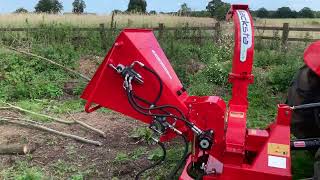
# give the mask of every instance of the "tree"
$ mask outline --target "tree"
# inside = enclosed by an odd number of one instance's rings
[[[293,16],[293,14],[290,8],[288,7],[280,7],[282,8],[278,8],[274,15],[275,18],[292,18]]]
[[[29,11],[24,8],[19,8],[13,13],[29,13],[27,12]]]
[[[41,12],[48,13],[58,13],[62,11],[63,9],[62,3],[61,3],[57,0],[39,0],[39,1],[35,8],[35,11],[39,13]]]
[[[229,3],[225,3],[220,0],[211,0],[208,4],[206,8],[210,13],[212,17],[214,17],[218,20],[224,20],[228,11],[229,10],[231,5]]]
[[[74,0],[73,4],[72,2],[73,8],[73,13],[77,14],[81,14],[84,13],[84,9],[86,8],[86,4],[85,4],[84,0]]]
[[[294,10],[291,12],[290,18],[298,18],[299,16],[299,12],[298,12]]]
[[[183,3],[181,6],[179,12],[178,10],[179,15],[185,16],[190,14],[191,12],[191,8],[188,7],[187,3]]]
[[[310,8],[306,7],[304,7],[304,8],[300,10],[298,14],[299,14],[299,17],[306,18],[315,18],[315,14],[314,13]]]
[[[116,9],[112,11],[112,15],[113,13],[116,14],[120,14],[124,13],[120,10]]]
[[[155,10],[151,10],[149,13],[149,14],[154,15],[158,14],[157,13]]]
[[[147,4],[145,0],[130,0],[129,2],[127,11],[130,12],[135,12],[146,13],[146,10]]]
[[[269,16],[269,11],[265,8],[261,8],[256,11],[256,16],[260,18],[268,18]]]

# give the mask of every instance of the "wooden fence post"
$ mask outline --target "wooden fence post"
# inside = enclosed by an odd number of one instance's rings
[[[131,27],[133,23],[134,22],[130,19],[128,19],[127,27]]]
[[[285,51],[287,50],[288,39],[289,35],[289,23],[283,23],[283,27],[282,38],[282,50]]]
[[[100,30],[101,42],[102,48],[103,50],[107,50],[107,37],[106,32],[105,25],[106,24],[102,23],[100,25]]]
[[[113,29],[114,27],[114,22],[115,12],[114,11],[112,12],[111,21],[110,28]]]
[[[173,35],[173,39],[177,40],[178,38],[178,29],[175,29]]]
[[[165,28],[164,23],[159,23],[159,39],[162,39],[163,38],[164,30],[164,26]]]
[[[198,36],[195,38],[197,38],[197,42],[200,46],[202,44],[202,40],[203,36],[202,38],[202,32],[200,27],[199,26],[198,32]]]
[[[217,44],[219,42],[221,35],[221,25],[219,21],[215,23],[215,31],[214,40]]]

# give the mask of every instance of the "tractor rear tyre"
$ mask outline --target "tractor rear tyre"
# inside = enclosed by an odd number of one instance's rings
[[[288,92],[287,104],[291,106],[301,105],[304,104],[320,102],[320,77],[316,75],[313,71],[306,66],[300,68],[296,74],[292,82]],[[296,137],[300,139],[305,138],[315,138],[320,137],[320,132],[319,111],[315,111],[315,109],[310,109],[306,110],[300,110],[293,112],[291,123],[291,131]]]

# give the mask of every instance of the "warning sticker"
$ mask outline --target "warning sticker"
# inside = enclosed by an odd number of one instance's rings
[[[268,156],[268,166],[271,167],[286,169],[286,163],[287,159],[283,157],[272,156]]]
[[[272,143],[268,143],[268,154],[271,155],[282,156],[289,157],[290,155],[290,150],[289,145],[283,144]]]

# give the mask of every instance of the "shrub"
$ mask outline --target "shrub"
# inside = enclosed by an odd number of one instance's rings
[[[63,84],[70,76],[60,69],[56,67],[48,65],[48,63],[40,62],[39,60],[31,58],[27,58],[23,56],[15,54],[2,53],[0,58],[4,73],[4,80],[0,82],[0,91],[4,93],[0,95],[3,99],[19,99],[32,98],[30,99],[39,98],[54,98],[59,97],[63,95],[62,88],[63,88]]]
[[[296,61],[297,62],[293,62],[290,64],[286,64],[272,67],[270,71],[270,73],[268,77],[268,85],[270,85],[275,92],[279,91],[282,92],[286,91],[288,88],[295,74],[302,65],[302,62]]]

